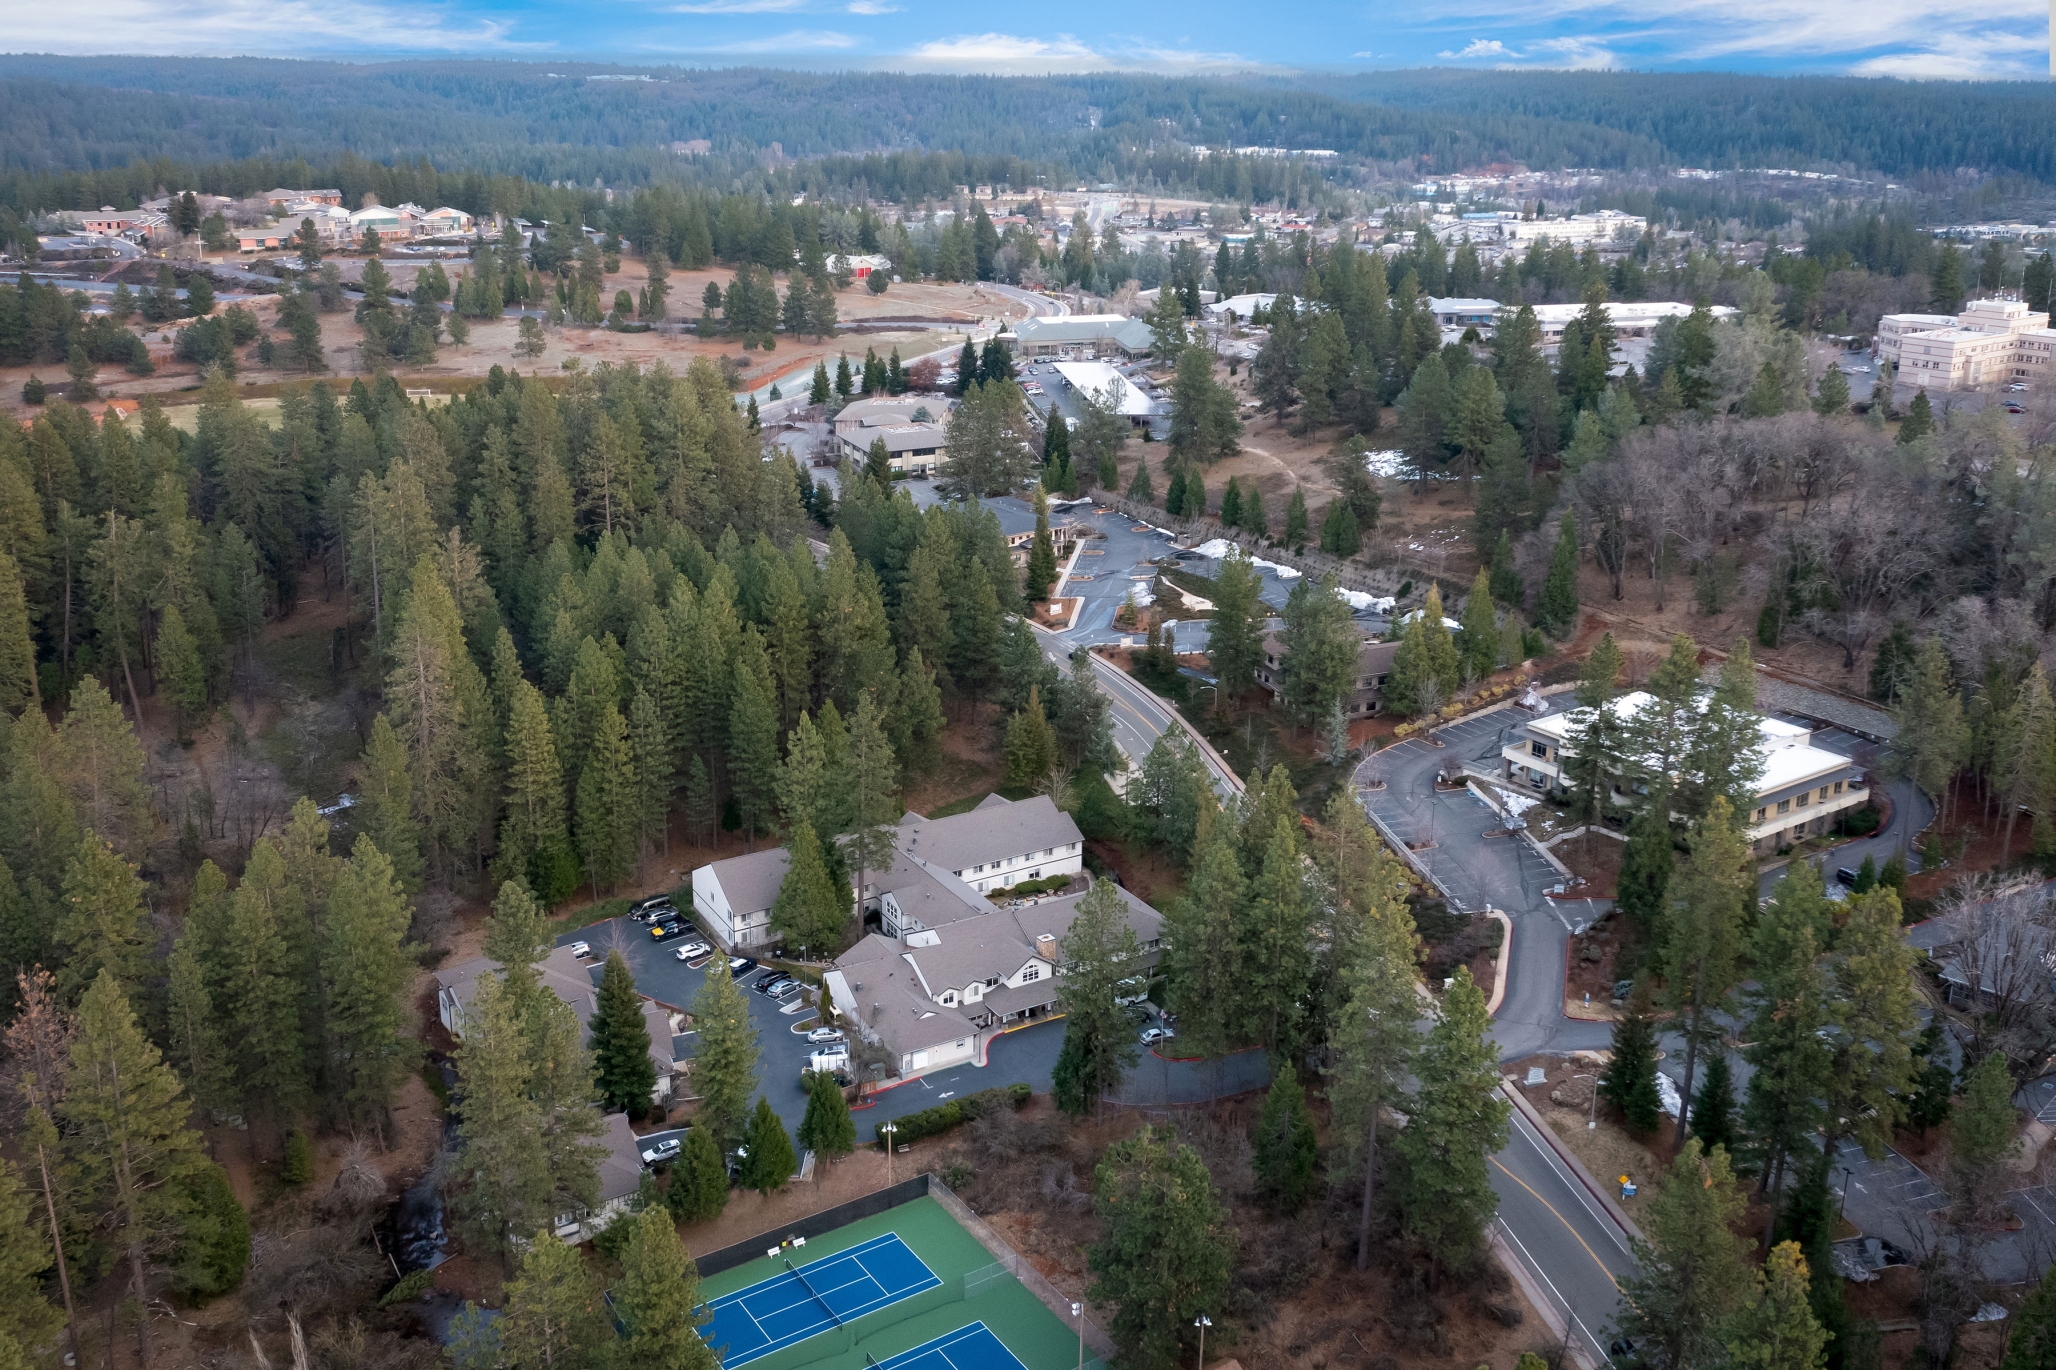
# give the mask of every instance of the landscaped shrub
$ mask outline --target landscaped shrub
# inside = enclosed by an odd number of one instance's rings
[[[940,1134],[1006,1106],[1017,1109],[1025,1105],[1032,1092],[1026,1082],[988,1089],[900,1118],[893,1138],[897,1145],[904,1146],[921,1139]],[[883,1137],[873,1137],[882,1145]]]

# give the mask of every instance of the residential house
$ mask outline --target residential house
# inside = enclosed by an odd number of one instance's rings
[[[1360,642],[1356,670],[1350,694],[1344,700],[1345,713],[1352,719],[1376,715],[1382,707],[1382,691],[1400,643],[1366,635]],[[1263,641],[1264,660],[1256,670],[1256,681],[1275,698],[1282,693],[1282,668],[1286,650],[1282,638],[1268,634]]]
[[[1027,881],[1074,875],[1082,870],[1082,835],[1073,820],[1044,795],[1011,802],[995,793],[970,812],[937,819],[906,813],[894,831],[895,861],[890,870],[863,872],[860,902],[867,913],[875,911],[889,935],[929,928],[983,911],[987,902],[982,897]],[[729,951],[760,946],[774,939],[769,917],[788,867],[789,854],[781,847],[710,863],[693,871],[693,907],[711,934]]]
[[[909,922],[903,933],[872,932],[835,961],[822,980],[836,1014],[859,1033],[887,1048],[901,1077],[914,1077],[968,1062],[983,1065],[985,1048],[996,1035],[1049,1015],[1054,1010],[1059,987],[1061,944],[1086,894],[1079,893],[990,907],[930,928]],[[1140,947],[1135,973],[1146,974],[1160,959],[1163,916],[1125,891],[1128,921]]]
[[[890,274],[892,269],[891,259],[881,254],[832,254],[826,258],[826,269],[832,275],[847,274],[852,280],[865,281],[873,271],[880,271]]]
[[[611,1113],[603,1118],[605,1129],[598,1141],[605,1150],[598,1163],[599,1201],[592,1209],[577,1209],[555,1215],[553,1227],[557,1239],[575,1245],[590,1240],[620,1216],[629,1212],[642,1180],[641,1144],[624,1113]]]
[[[565,946],[556,947],[536,968],[541,985],[564,1001],[580,1022],[583,1038],[590,1040],[590,1020],[597,1011],[597,988],[586,966]],[[452,1036],[461,1039],[465,1016],[482,977],[501,973],[501,964],[481,955],[435,971],[439,1020]],[[674,1031],[667,1008],[644,996],[641,1001],[645,1028],[650,1035],[650,1054],[658,1075],[652,1098],[662,1101],[671,1097],[676,1063],[673,1045]]]
[[[238,250],[244,253],[290,248],[298,226],[281,223],[264,228],[240,229],[235,231]]]
[[[1114,313],[1026,319],[1015,324],[1010,332],[998,334],[1000,341],[1020,359],[1031,361],[1120,358],[1134,359],[1149,355],[1155,339],[1146,322]]]
[[[1760,854],[1783,850],[1805,839],[1830,832],[1841,814],[1872,802],[1863,771],[1849,756],[1811,744],[1812,730],[1806,725],[1760,715],[1756,751],[1764,764],[1750,811],[1745,814],[1745,830],[1754,850]],[[1563,766],[1576,726],[1576,709],[1549,713],[1511,726],[1501,749],[1501,778],[1510,785],[1546,794],[1564,793]],[[1618,698],[1609,706],[1620,720],[1628,724],[1655,700],[1639,690]],[[1635,808],[1647,786],[1617,778],[1610,787],[1610,798],[1617,808]]]

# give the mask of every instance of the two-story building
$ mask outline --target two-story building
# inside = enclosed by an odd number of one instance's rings
[[[1382,707],[1382,689],[1390,672],[1400,643],[1365,635],[1360,642],[1356,669],[1351,691],[1344,701],[1345,712],[1352,719],[1376,715]],[[1283,666],[1286,649],[1280,637],[1268,634],[1263,641],[1263,662],[1256,668],[1256,681],[1275,698],[1282,693]]]
[[[933,820],[908,812],[894,830],[895,860],[888,870],[863,872],[859,901],[866,913],[875,911],[890,937],[938,925],[938,910],[952,918],[984,908],[986,896],[1024,882],[1078,874],[1083,868],[1082,832],[1046,795],[1011,802],[994,793],[969,812]],[[694,909],[712,935],[730,951],[761,946],[774,938],[769,917],[789,865],[789,854],[781,847],[702,865],[692,875]]]
[[[580,1024],[582,1039],[590,1040],[590,1021],[597,1013],[597,989],[584,963],[566,946],[559,946],[536,966],[539,983],[570,1007]],[[463,1038],[465,1018],[483,977],[501,975],[504,966],[489,957],[474,957],[435,972],[438,1014],[443,1027],[456,1039]],[[652,1098],[661,1102],[671,1096],[675,1071],[674,1030],[669,1009],[644,996],[640,1003],[657,1079]]]
[[[1957,315],[1907,314],[1882,316],[1875,341],[1880,356],[1896,364],[1898,384],[1937,390],[1976,390],[1988,385],[2047,382],[2056,372],[2056,333],[2048,313],[2032,311],[2020,300],[1993,299],[1972,301]]]
[[[597,1204],[590,1208],[577,1208],[553,1215],[553,1231],[558,1240],[574,1245],[590,1240],[622,1215],[630,1212],[642,1179],[641,1144],[624,1113],[612,1113],[603,1118],[604,1131],[596,1141],[604,1149],[598,1158],[597,1173],[599,1188]]]
[[[1758,720],[1760,740],[1755,749],[1763,764],[1753,803],[1745,818],[1745,831],[1756,853],[1771,853],[1831,831],[1839,814],[1869,804],[1871,796],[1861,768],[1850,757],[1812,744],[1810,727],[1762,715]],[[1501,750],[1501,778],[1512,786],[1555,796],[1564,794],[1564,763],[1580,724],[1582,711],[1574,708],[1530,719],[1511,728]],[[1653,703],[1653,696],[1638,691],[1620,697],[1608,706],[1625,725]],[[1615,781],[1609,794],[1616,808],[1631,809],[1642,803],[1641,794]]]
[[[938,473],[947,460],[948,429],[945,424],[932,422],[882,423],[858,427],[841,435],[842,455],[858,467],[868,460],[872,443],[883,443],[888,465],[893,473],[927,478]]]
[[[982,908],[961,904],[953,912],[940,902],[923,904],[924,917],[955,916],[937,926],[907,926],[903,934],[871,933],[836,960],[822,980],[838,1016],[854,1030],[887,1048],[901,1077],[911,1077],[969,1062],[984,1065],[984,1048],[997,1034],[1053,1012],[1059,988],[1061,946],[1085,892]],[[1161,955],[1162,914],[1123,891],[1127,919],[1140,947],[1134,973],[1147,974]]]

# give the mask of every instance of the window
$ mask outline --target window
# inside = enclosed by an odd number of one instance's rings
[[[1779,801],[1777,805],[1777,813],[1782,815],[1790,811],[1792,801],[1788,799]]]
[[[1530,755],[1546,759],[1548,755],[1548,748],[1544,743],[1531,740],[1529,744]]]
[[[1811,802],[1812,796],[1810,791],[1808,792],[1802,792],[1797,795],[1794,802],[1800,807],[1805,807]]]
[[[1025,970],[1021,977],[1023,984],[1041,979],[1041,967],[1037,965],[1030,965]]]
[[[1753,821],[1760,822],[1766,818],[1768,810],[1767,806],[1756,808]]]
[[[1820,802],[1824,802],[1828,799],[1830,791],[1828,786],[1824,785],[1819,788],[1816,798]]]
[[[1841,795],[1844,791],[1845,782],[1841,781],[1836,781],[1833,786],[1833,790],[1836,795]]]

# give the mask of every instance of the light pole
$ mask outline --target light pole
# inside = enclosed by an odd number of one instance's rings
[[[1078,1369],[1082,1370],[1084,1358],[1083,1354],[1084,1346],[1083,1329],[1084,1325],[1083,1310],[1084,1306],[1082,1302],[1074,1301],[1071,1304],[1071,1312],[1078,1321]]]
[[[1204,1370],[1204,1340],[1205,1330],[1212,1325],[1209,1317],[1203,1314],[1195,1320],[1194,1325],[1199,1331],[1199,1370]]]
[[[1853,1171],[1847,1167],[1840,1167],[1844,1178],[1844,1183],[1841,1193],[1838,1198],[1838,1208],[1837,1213],[1838,1223],[1842,1218],[1843,1212],[1846,1202],[1847,1189],[1853,1176]]]
[[[1596,1105],[1599,1081],[1597,1076],[1581,1073],[1572,1075],[1572,1079],[1584,1078],[1593,1080],[1595,1086],[1592,1099],[1590,1113],[1588,1120],[1588,1130],[1596,1130]]]
[[[894,1138],[898,1129],[895,1122],[888,1122],[879,1127],[879,1133],[886,1143],[886,1147],[888,1158],[888,1186],[892,1185]]]

